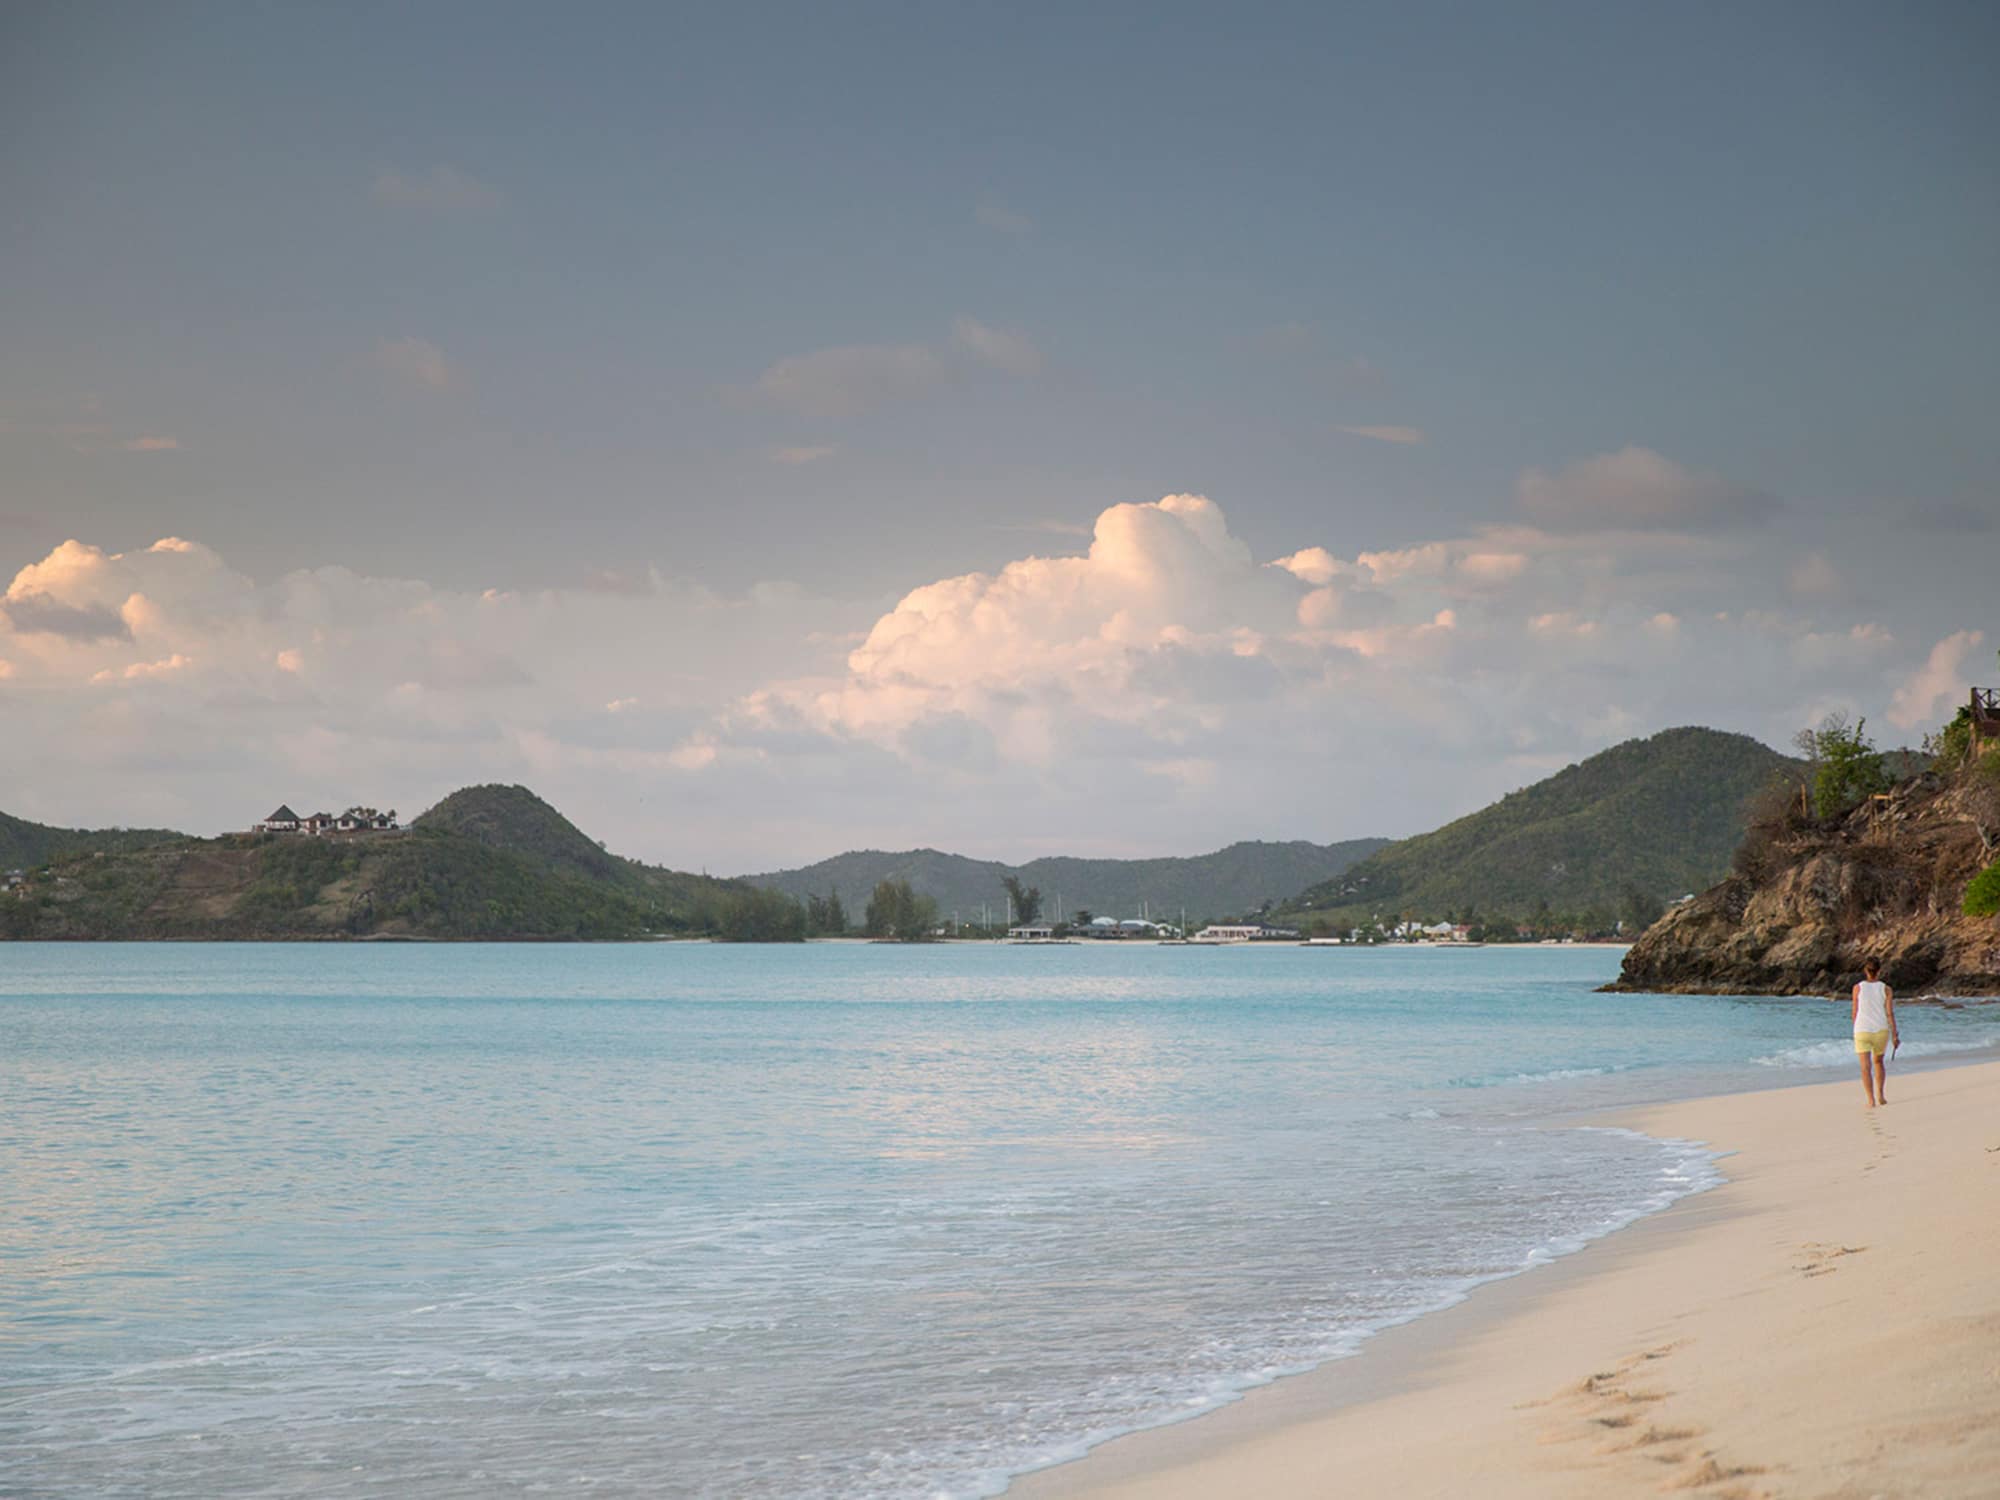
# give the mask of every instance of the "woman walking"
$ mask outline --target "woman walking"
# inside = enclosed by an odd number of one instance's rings
[[[1855,1050],[1858,1056],[1869,1109],[1886,1102],[1886,1056],[1900,1041],[1895,1015],[1893,990],[1879,979],[1880,963],[1871,957],[1864,965],[1864,979],[1853,987],[1851,994],[1851,1014]]]

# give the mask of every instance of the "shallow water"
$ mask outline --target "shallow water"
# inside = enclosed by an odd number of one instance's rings
[[[1716,1179],[1704,1149],[1574,1124],[1584,1108],[1837,1075],[1852,1066],[1844,1008],[1799,1001],[1596,996],[1618,959],[1607,950],[1008,947],[0,945],[0,1492],[118,1496],[475,1495],[585,1489],[613,1495],[975,1496],[1114,1433],[1198,1412],[1598,1235]],[[2000,1041],[2000,1012],[1909,1010],[1904,1055],[1975,1056]]]

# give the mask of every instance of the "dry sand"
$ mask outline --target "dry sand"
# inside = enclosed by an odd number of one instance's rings
[[[1251,1497],[1612,1497],[2000,1497],[2000,1063],[1890,1075],[1890,1104],[1870,1113],[1854,1079],[1647,1108],[1616,1120],[1656,1135],[1698,1138],[1732,1154],[1721,1164],[1730,1181],[1550,1266],[1480,1290],[1458,1307],[1380,1336],[1358,1357],[1264,1389],[1217,1414],[1108,1443],[1084,1459],[1019,1480],[1009,1500],[1247,1500]]]

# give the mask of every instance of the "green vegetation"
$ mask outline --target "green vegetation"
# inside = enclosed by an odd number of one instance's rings
[[[1969,881],[1963,899],[1962,908],[1965,915],[1975,917],[1987,917],[2000,915],[2000,861],[1996,861],[1983,869]]]
[[[908,881],[884,880],[877,885],[867,904],[863,929],[870,938],[909,941],[927,940],[935,933],[939,918],[937,904],[931,897],[917,893]]]
[[[1001,882],[1008,899],[1014,922],[1025,927],[1038,923],[1042,914],[1042,896],[1039,887],[1025,886],[1018,876],[1010,875],[1004,876]]]
[[[1622,916],[1627,924],[1682,894],[1702,890],[1722,876],[1742,833],[1745,799],[1799,765],[1751,738],[1699,728],[1680,728],[1621,744],[1428,834],[1395,843],[1299,896],[1282,914],[1284,920],[1317,932],[1340,932],[1378,920],[1391,928],[1402,918],[1453,919],[1478,926],[1491,937],[1611,931]]]
[[[1970,757],[1972,720],[1970,704],[1959,706],[1954,717],[1935,733],[1925,735],[1923,749],[1936,768],[1942,771],[1950,771],[1963,767]]]
[[[15,869],[31,869],[59,859],[100,852],[117,853],[183,839],[185,835],[166,829],[117,829],[91,830],[63,828],[40,824],[0,813],[0,872]]]
[[[1887,790],[1892,782],[1883,756],[1865,735],[1865,717],[1849,726],[1843,715],[1830,713],[1816,729],[1802,730],[1794,741],[1806,761],[1814,811],[1821,820],[1837,817],[1867,797]]]
[[[797,904],[743,884],[647,866],[611,855],[524,787],[473,787],[451,795],[402,834],[374,833],[343,837],[243,835],[206,840],[177,836],[64,854],[31,868],[25,894],[0,894],[0,936],[58,938],[255,938],[610,939],[668,935],[717,935],[745,941],[802,938],[807,916]]]
[[[730,896],[722,904],[716,924],[717,935],[727,942],[803,942],[807,935],[808,922],[806,909],[783,893],[758,889],[750,889]]]
[[[627,872],[620,868],[630,863],[612,855],[530,790],[520,785],[487,784],[465,788],[451,794],[413,821],[413,829],[450,834],[530,858],[540,865],[568,870],[591,878],[618,879]]]
[[[1184,907],[1191,920],[1254,911],[1343,871],[1388,844],[1384,839],[1361,839],[1326,845],[1303,842],[1240,842],[1206,855],[1133,860],[1049,857],[1014,866],[925,849],[896,852],[858,850],[803,868],[744,877],[751,884],[781,890],[800,900],[828,892],[838,895],[849,912],[859,912],[883,880],[905,880],[917,893],[933,897],[945,917],[976,925],[983,906],[996,930],[1004,913],[1004,880],[1012,878],[1041,895],[1041,917],[1048,917],[1060,896],[1063,916],[1078,921],[1080,907],[1115,916],[1136,916],[1143,910],[1177,921]]]
[[[845,907],[838,892],[831,890],[824,897],[817,895],[810,896],[806,903],[806,923],[808,936],[844,936],[852,929]]]

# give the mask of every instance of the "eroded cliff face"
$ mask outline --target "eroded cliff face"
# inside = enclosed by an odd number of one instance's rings
[[[1870,956],[1883,962],[1883,976],[1902,996],[2000,996],[2000,920],[1962,916],[1963,893],[1970,878],[2000,853],[2000,777],[1980,769],[1948,778],[1928,773],[1896,786],[1884,803],[1867,803],[1829,824],[1752,832],[1736,873],[1691,901],[1673,908],[1629,949],[1613,990],[1721,994],[1845,994]]]

